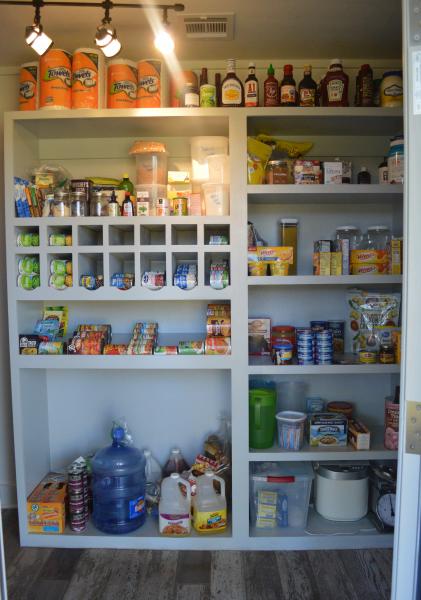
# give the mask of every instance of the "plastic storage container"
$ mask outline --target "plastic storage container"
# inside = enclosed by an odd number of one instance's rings
[[[377,226],[372,226],[367,229],[368,248],[376,250],[387,250],[390,243],[391,237],[391,233],[388,227],[380,225],[375,225]]]
[[[209,181],[209,170],[208,157],[212,155],[228,155],[228,138],[220,136],[191,137],[192,179],[197,182],[205,182]]]
[[[205,211],[207,216],[226,216],[230,214],[230,208],[229,185],[216,183],[202,183],[203,196],[205,205]]]
[[[98,451],[92,461],[93,520],[94,524],[100,531],[113,534],[125,534],[138,528],[144,523],[146,514],[145,503],[145,459],[143,453],[138,449],[123,443],[125,433],[123,427],[115,427],[112,432],[113,444]]]
[[[306,412],[306,403],[307,383],[302,381],[282,381],[277,384],[277,412],[282,411],[295,411]]]
[[[153,185],[167,185],[167,154],[165,145],[161,142],[149,141],[144,141],[140,140],[135,142],[131,148],[129,154],[136,157],[136,181],[138,185],[142,184]]]
[[[250,514],[252,524],[259,528],[272,528],[281,527],[280,532],[286,528],[293,529],[305,529],[307,522],[311,487],[314,476],[313,468],[310,462],[283,462],[281,463],[253,463],[250,482]],[[265,500],[261,492],[271,492],[272,500],[274,501],[275,515],[273,519],[268,519],[263,515],[267,514],[263,504]],[[274,498],[272,493],[277,494]]]
[[[226,184],[230,184],[229,160],[229,156],[225,154],[215,154],[207,157],[208,162],[209,174],[209,182],[213,183]]]
[[[276,414],[277,427],[278,431],[278,441],[280,448],[287,450],[300,450],[303,446],[306,415],[305,413],[293,411],[283,411]]]
[[[250,389],[249,394],[249,442],[251,448],[269,448],[273,445],[275,429],[276,393],[275,388],[267,387]]]
[[[367,515],[368,507],[369,478],[367,465],[355,463],[350,464],[338,463],[320,463],[316,469],[315,500],[315,506],[318,513],[326,519],[334,521],[356,521]]]

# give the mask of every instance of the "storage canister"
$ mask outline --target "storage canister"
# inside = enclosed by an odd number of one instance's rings
[[[70,194],[71,211],[71,215],[75,217],[81,217],[88,216],[88,206],[86,193],[83,191],[72,191]]]
[[[361,519],[367,514],[368,508],[369,477],[367,464],[355,463],[350,464],[338,463],[320,463],[315,468],[316,474],[315,497],[315,506],[318,513],[326,519],[334,521],[355,521]]]
[[[300,450],[303,445],[306,414],[301,412],[289,411],[283,411],[276,414],[276,418],[278,431],[278,441],[280,448],[287,450]]]
[[[162,143],[157,141],[139,140],[134,143],[129,152],[130,156],[135,156],[136,160],[136,181],[137,185],[158,185],[167,186],[167,155],[166,146]]]
[[[67,217],[71,215],[70,201],[70,197],[68,192],[64,190],[56,190],[54,193],[54,198],[52,202],[51,212],[51,216],[56,217]]]
[[[280,246],[293,247],[293,263],[289,267],[289,275],[297,275],[297,256],[298,234],[298,220],[293,218],[282,218],[279,223],[280,231]]]

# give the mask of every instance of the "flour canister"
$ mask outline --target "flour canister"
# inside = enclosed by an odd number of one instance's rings
[[[103,108],[104,92],[104,77],[105,65],[103,56],[101,51],[95,49],[85,48],[79,48],[74,51],[72,63],[72,109],[92,109]]]
[[[38,61],[21,64],[20,68],[19,87],[19,110],[25,111],[28,110],[36,110],[38,107],[38,84],[39,66]]]
[[[39,65],[40,91],[40,98],[39,105],[40,109],[71,109],[71,90],[72,74],[71,55],[66,51],[61,49],[53,48],[41,57]]]
[[[166,67],[163,61],[156,59],[145,59],[139,61],[137,64],[138,86],[137,91],[137,101],[136,106],[139,108],[159,108],[168,106],[168,83]]]
[[[319,463],[315,469],[316,473],[315,492],[315,506],[318,513],[326,519],[334,521],[355,521],[364,517],[368,511],[368,503],[369,483],[368,464],[358,463],[342,463]]]
[[[137,64],[133,61],[122,59],[115,59],[108,62],[107,73],[107,108],[135,108],[137,95]]]

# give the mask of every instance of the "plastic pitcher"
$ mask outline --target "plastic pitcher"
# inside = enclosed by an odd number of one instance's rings
[[[276,425],[275,417],[276,411],[276,390],[268,388],[257,388],[249,390],[249,443],[251,448],[261,449],[271,447],[274,442],[274,437]]]
[[[194,510],[193,523],[195,529],[200,533],[216,533],[225,530],[227,525],[227,506],[225,492],[225,481],[221,478],[217,476],[211,471],[207,470],[204,474],[197,479],[197,489],[195,497],[193,499],[193,506]],[[215,481],[219,482],[220,486],[220,494],[217,493],[214,486]]]
[[[191,490],[190,483],[186,480],[182,479],[178,473],[173,473],[168,477],[163,479],[161,486],[161,498],[159,504],[159,530],[162,535],[171,536],[186,536],[190,534],[191,528],[190,516],[191,512]],[[186,495],[182,494],[185,489]]]
[[[136,448],[123,444],[125,433],[123,427],[115,427],[112,432],[113,444],[98,451],[92,461],[93,521],[95,526],[100,530],[106,533],[118,534],[127,533],[136,529],[144,523],[146,514],[145,503],[145,459],[142,452]]]

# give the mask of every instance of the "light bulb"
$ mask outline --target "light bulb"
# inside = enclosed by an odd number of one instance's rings
[[[171,53],[174,49],[174,43],[173,39],[169,33],[165,28],[162,28],[155,38],[154,43],[156,49],[165,55]]]
[[[51,47],[53,43],[52,39],[47,36],[43,31],[41,24],[35,24],[31,26],[26,28],[25,39],[26,37],[26,42],[38,55],[42,56]]]
[[[95,37],[95,41],[96,45],[102,48],[103,47],[107,45],[112,41],[113,37],[113,31],[104,26],[99,26],[97,30]]]
[[[113,39],[112,39],[110,43],[103,47],[101,47],[101,49],[106,58],[110,58],[116,55],[120,52],[121,48],[121,44],[119,40],[117,38]]]

